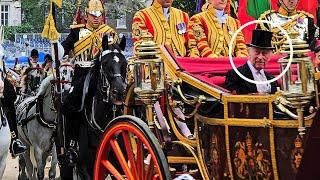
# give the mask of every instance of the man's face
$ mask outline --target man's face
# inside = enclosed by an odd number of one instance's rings
[[[280,0],[280,3],[284,6],[290,11],[291,11],[295,10],[299,1],[300,0]]]
[[[52,67],[52,63],[53,65],[52,61],[48,61],[47,65],[48,67]]]
[[[249,47],[249,59],[256,70],[259,70],[264,69],[267,63],[270,59],[273,53],[272,54],[272,50],[268,49],[262,49],[254,47]]]
[[[209,1],[215,9],[222,10],[224,10],[226,8],[227,2],[229,0],[209,0]]]
[[[33,63],[37,63],[38,61],[38,56],[31,56],[31,62]]]
[[[87,22],[89,26],[95,29],[99,27],[99,26],[103,24],[104,21],[102,13],[99,17],[97,17],[95,16],[90,14],[89,12],[87,15]]]
[[[171,6],[173,2],[173,0],[157,0],[159,4],[161,4],[163,8],[167,8]]]

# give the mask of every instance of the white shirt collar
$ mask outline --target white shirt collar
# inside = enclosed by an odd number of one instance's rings
[[[248,60],[247,63],[249,67],[255,81],[267,81],[267,78],[265,74],[264,69],[261,69],[260,71],[256,69],[255,68],[252,64],[251,61]],[[257,90],[257,92],[262,93],[270,93],[271,91],[271,85],[269,84],[256,84]]]
[[[265,75],[264,70],[265,69],[261,69],[260,71],[255,68],[252,64],[251,61],[248,60],[247,63],[250,69],[253,74],[259,72],[264,75]]]
[[[221,24],[224,23],[226,23],[227,18],[227,14],[225,14],[224,10],[217,10],[216,8],[216,16],[218,20]]]
[[[163,13],[167,20],[168,22],[169,18],[170,13],[169,8],[163,8]]]

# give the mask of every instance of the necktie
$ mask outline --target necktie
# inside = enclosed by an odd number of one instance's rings
[[[216,10],[216,15],[218,19],[218,20],[221,24],[226,23],[227,18],[227,14],[224,13],[224,10]]]

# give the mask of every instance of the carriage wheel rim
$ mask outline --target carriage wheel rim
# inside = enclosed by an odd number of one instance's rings
[[[107,166],[109,168],[116,171],[113,171],[118,178],[117,173],[117,172],[108,159],[109,158],[102,158],[103,155],[108,151],[112,150],[115,146],[113,138],[125,133],[128,134],[130,133],[135,135],[141,142],[142,140],[142,145],[146,146],[148,152],[151,156],[151,160],[150,162],[154,163],[153,166],[156,167],[151,170],[158,172],[152,176],[150,176],[151,178],[149,179],[163,179],[161,172],[161,170],[155,154],[152,150],[152,147],[144,133],[139,129],[141,128],[136,127],[129,123],[120,123],[112,126],[111,126],[105,134],[103,139],[100,144],[97,154],[96,158],[94,174],[94,178],[95,180],[99,180],[102,175],[107,171],[110,171],[110,169],[107,170]],[[125,174],[133,174],[135,175],[137,172],[128,172],[127,173],[125,169],[121,169],[123,170]],[[128,151],[124,150],[121,150],[120,154],[122,152],[126,153]],[[109,146],[112,142],[112,146],[114,147],[107,147],[108,144]],[[138,171],[138,175],[143,176],[145,179],[145,174],[141,175],[140,175]],[[128,162],[121,162],[120,163],[124,163],[128,164]],[[128,161],[131,159],[128,156]],[[138,159],[138,157],[134,159],[134,160]],[[143,172],[145,172],[145,169],[143,169]],[[146,153],[141,152],[144,154]],[[132,171],[131,167],[130,170]],[[147,173],[150,172],[149,170]],[[129,179],[131,178],[126,177]],[[117,160],[119,160],[118,157]],[[145,166],[142,167],[145,168]],[[131,175],[129,176],[132,177]]]

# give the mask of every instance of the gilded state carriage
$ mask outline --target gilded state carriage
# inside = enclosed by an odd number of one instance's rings
[[[294,179],[302,166],[311,125],[317,118],[317,110],[319,106],[318,89],[319,74],[316,69],[316,57],[309,49],[305,42],[293,39],[292,58],[290,58],[290,45],[284,45],[283,55],[274,55],[268,64],[266,70],[276,76],[287,70],[278,80],[280,86],[276,94],[261,94],[235,95],[224,88],[224,83],[226,72],[231,69],[229,58],[208,59],[204,58],[195,59],[174,57],[166,47],[159,47],[146,36],[144,42],[138,47],[134,58],[130,59],[128,69],[128,78],[129,86],[125,101],[124,115],[115,119],[107,126],[96,158],[95,171],[95,179],[103,179],[109,174],[117,179],[171,179],[183,175],[197,179]],[[181,132],[176,121],[180,117],[173,111],[177,107],[183,109],[185,120],[190,129],[194,129],[194,138],[186,138]],[[244,64],[247,58],[233,58],[236,66]],[[160,102],[160,112],[153,104]]]

